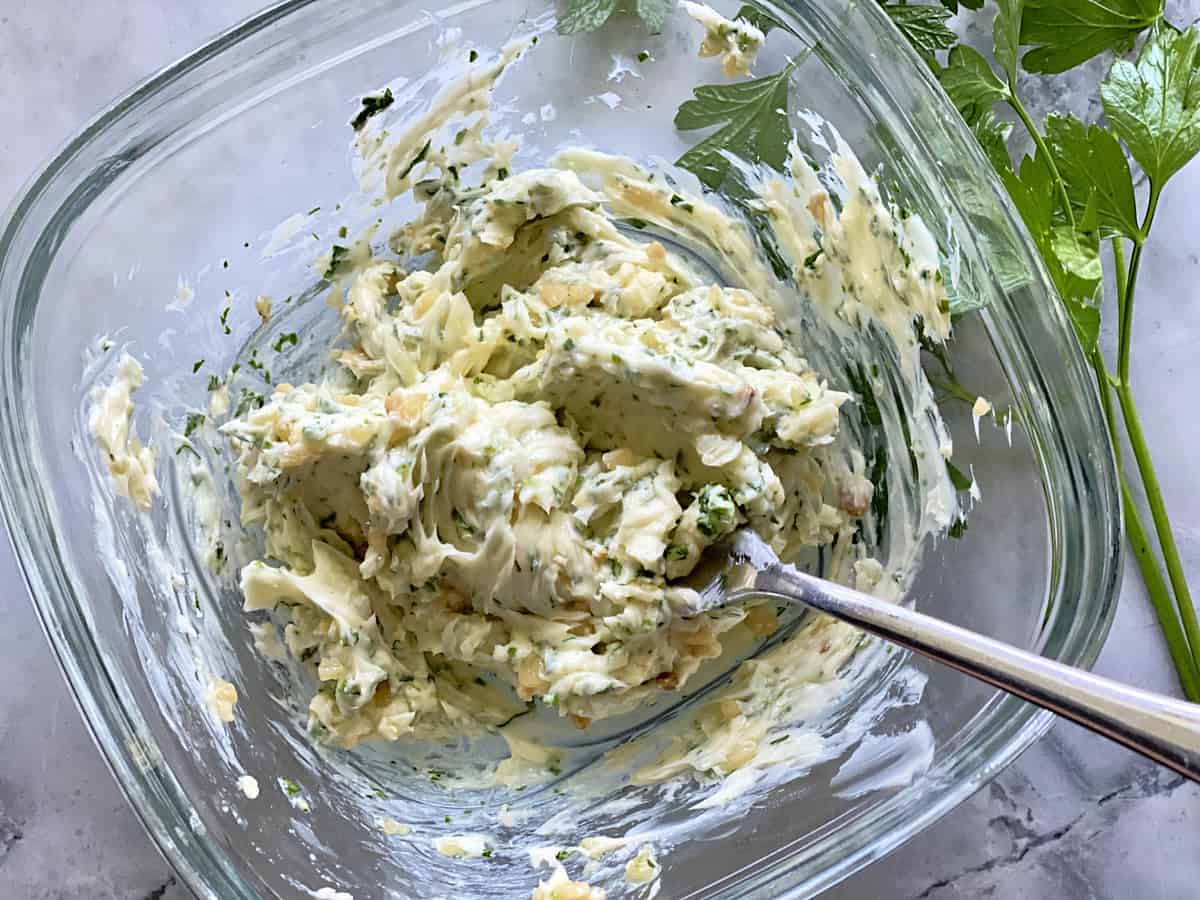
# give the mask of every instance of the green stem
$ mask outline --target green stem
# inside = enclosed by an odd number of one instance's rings
[[[1111,242],[1114,264],[1115,279],[1117,294],[1118,315],[1123,317],[1126,298],[1127,275],[1123,240],[1119,237],[1114,237]],[[1112,376],[1108,374],[1108,379],[1112,384]]]
[[[1160,194],[1160,188],[1152,183],[1147,208],[1138,239],[1134,241],[1134,247],[1130,257],[1128,276],[1125,282],[1124,298],[1119,293],[1119,310],[1120,316],[1118,338],[1118,354],[1117,379],[1124,387],[1129,385],[1130,354],[1132,341],[1132,330],[1134,297],[1144,245],[1144,235],[1148,234],[1156,212]]]
[[[1185,696],[1193,702],[1200,702],[1200,670],[1189,652],[1187,640],[1180,626],[1167,584],[1164,580],[1125,477],[1121,475],[1121,484],[1126,532],[1143,580],[1163,633]]]
[[[1123,502],[1123,515],[1126,533],[1150,600],[1158,620],[1185,696],[1194,702],[1200,702],[1200,668],[1191,653],[1169,589],[1153,551],[1123,470],[1123,463],[1116,418],[1109,390],[1111,377],[1107,371],[1098,346],[1092,352],[1089,358],[1096,377],[1101,402],[1118,470]],[[1123,269],[1123,258],[1117,266]]]
[[[1160,486],[1144,435],[1132,391],[1128,383],[1123,382],[1116,389],[1126,430],[1140,477],[1179,612],[1191,648],[1193,659],[1200,661],[1200,627],[1174,537]],[[1132,297],[1127,297],[1127,305],[1132,305]]]
[[[1134,240],[1127,277],[1118,281],[1118,302],[1120,317],[1118,340],[1118,365],[1116,390],[1122,415],[1169,579],[1193,658],[1200,666],[1200,627],[1156,472],[1145,438],[1130,381],[1130,363],[1133,315],[1136,285],[1144,246],[1144,236],[1149,233],[1157,209],[1160,193],[1159,185],[1151,184],[1147,208],[1141,227],[1139,239]],[[1115,254],[1115,262],[1120,263],[1123,256]]]
[[[1110,378],[1098,344],[1092,351],[1088,358],[1096,375],[1101,404],[1109,434],[1118,473],[1123,473],[1123,455],[1117,427],[1117,420],[1108,387],[1110,383]]]
[[[1015,83],[1010,79],[1008,86],[1009,92],[1008,103],[1020,119],[1034,143],[1038,155],[1045,160],[1054,182],[1058,188],[1068,220],[1073,230],[1076,226],[1071,202],[1063,180],[1058,171],[1056,164],[1045,143],[1040,132],[1035,125],[1018,96]]]

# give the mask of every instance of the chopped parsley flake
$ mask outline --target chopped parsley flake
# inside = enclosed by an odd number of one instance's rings
[[[394,102],[394,97],[389,87],[380,94],[364,96],[361,100],[361,109],[351,121],[351,127],[356,131],[360,131],[371,118],[391,106]]]

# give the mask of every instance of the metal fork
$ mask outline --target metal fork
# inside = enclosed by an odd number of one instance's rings
[[[802,603],[983,681],[1096,732],[1195,781],[1200,781],[1200,705],[1141,690],[1046,658],[912,610],[802,572],[780,562],[771,549],[753,532],[744,528],[710,548],[688,582],[698,589],[699,599],[695,615],[720,607],[769,600]]]

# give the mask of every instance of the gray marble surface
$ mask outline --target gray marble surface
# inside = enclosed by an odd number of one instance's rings
[[[986,788],[899,851],[830,892],[835,898],[1113,898],[1179,898],[1198,895],[1200,789],[1070,725],[1061,724]],[[17,574],[7,541],[0,544],[1,605],[6,627],[0,630],[0,854],[0,896],[36,900],[55,898],[180,900],[187,895],[145,835],[97,752],[61,677]],[[37,165],[106,102],[210,36],[252,12],[259,0],[125,0],[113,2],[4,0],[0,14],[0,202],[7,202]],[[1179,239],[1196,233],[1196,212],[1200,207],[1200,165],[1194,165],[1167,191],[1143,269],[1135,367],[1149,438],[1168,489],[1184,558],[1193,582],[1200,583],[1200,480],[1194,475],[1194,385],[1200,383],[1200,306],[1194,287],[1200,277],[1200,241]],[[1150,689],[1172,691],[1175,683],[1148,603],[1133,572],[1127,575],[1115,628],[1096,670]]]

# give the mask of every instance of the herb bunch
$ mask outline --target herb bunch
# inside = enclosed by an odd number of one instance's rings
[[[984,0],[941,0],[940,4],[895,1],[879,4],[906,40],[931,67],[998,174],[1043,258],[1095,378],[1119,472],[1126,531],[1186,697],[1200,702],[1200,626],[1133,392],[1130,365],[1136,290],[1145,247],[1165,184],[1200,152],[1200,27],[1177,28],[1164,19],[1163,0],[995,0],[991,34],[993,61],[958,39],[947,20],[962,8],[983,11]],[[776,73],[741,82],[700,86],[674,117],[677,129],[688,131],[718,126],[676,161],[712,189],[722,184],[729,169],[727,154],[782,169],[790,133],[787,118],[788,82],[795,60]],[[1108,51],[1116,57],[1098,88],[1107,123],[1090,125],[1069,114],[1053,113],[1035,123],[1020,93],[1020,73],[1051,75],[1067,72]],[[599,28],[621,4],[621,0],[562,0],[559,32],[572,33]],[[1105,288],[1115,298],[1118,323],[1115,359],[1110,366],[1098,343]],[[653,31],[665,22],[672,0],[625,0]],[[766,32],[784,25],[748,3],[736,15]],[[1034,148],[1014,164],[1008,142],[1018,124]],[[1141,203],[1134,182],[1135,165],[1145,175],[1147,188]],[[1136,503],[1138,491],[1145,499],[1152,524],[1149,530]],[[1100,255],[1104,246],[1113,261],[1107,279]],[[975,395],[954,381],[955,395],[972,401]],[[1127,437],[1133,459],[1125,458],[1121,436]]]
[[[1200,626],[1133,392],[1130,364],[1136,291],[1144,251],[1166,183],[1200,152],[1200,29],[1178,30],[1164,19],[1162,0],[998,0],[992,31],[994,64],[965,44],[950,47],[945,65],[933,64],[942,85],[986,152],[1035,242],[1070,317],[1078,341],[1094,373],[1120,476],[1126,531],[1186,697],[1200,702]],[[1068,71],[1108,50],[1117,55],[1098,88],[1107,124],[1087,124],[1071,115],[1053,113],[1035,124],[1019,92],[1019,73],[1054,74]],[[1115,296],[1118,321],[1115,361],[1110,365],[1098,342],[1105,287]],[[1014,117],[1031,141],[1033,150],[1014,165],[1006,148],[1011,126],[996,111]],[[1133,178],[1134,165],[1146,176],[1145,200],[1139,204]],[[1137,505],[1137,489],[1144,496],[1153,528],[1148,530]],[[1107,286],[1101,259],[1104,244],[1113,260]],[[1122,431],[1132,451],[1132,459],[1123,458]]]

